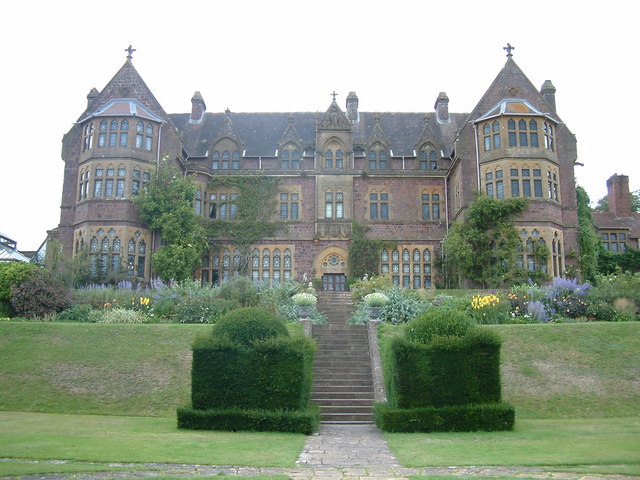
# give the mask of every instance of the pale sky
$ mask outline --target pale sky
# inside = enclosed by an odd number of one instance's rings
[[[104,2],[38,0],[3,3],[0,31],[3,66],[0,76],[2,151],[0,174],[0,231],[17,241],[19,250],[34,250],[46,239],[46,231],[58,225],[63,175],[60,140],[86,108],[86,94],[94,87],[101,91],[126,60],[125,48],[130,44],[136,49],[132,62],[167,113],[190,113],[192,93],[200,91],[210,112],[253,112],[326,111],[334,89],[342,109],[349,90],[358,93],[360,111],[431,112],[439,92],[447,92],[450,112],[470,112],[504,65],[506,42],[514,46],[514,60],[538,89],[547,78],[555,84],[557,113],[578,139],[578,161],[585,165],[576,169],[576,179],[594,201],[606,195],[606,179],[615,173],[629,175],[631,191],[640,189],[640,172],[634,139],[640,106],[637,48],[640,44],[634,2],[614,0],[606,2],[556,1],[539,2],[489,1],[353,1],[253,0],[157,2],[112,0]]]

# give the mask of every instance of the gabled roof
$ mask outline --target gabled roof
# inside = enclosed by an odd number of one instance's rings
[[[135,99],[149,114],[157,118],[170,121],[169,117],[164,110],[133,65],[129,57],[114,76],[107,84],[93,99],[84,112],[79,118],[78,122],[89,118],[96,112],[108,106],[110,102]],[[125,108],[125,104],[119,106]]]
[[[520,109],[536,111],[540,114],[545,114],[556,122],[561,122],[560,119],[543,97],[539,90],[535,87],[516,63],[511,56],[506,63],[471,113],[470,120],[489,117],[491,112],[495,112],[497,108],[505,108],[505,114],[510,109]]]

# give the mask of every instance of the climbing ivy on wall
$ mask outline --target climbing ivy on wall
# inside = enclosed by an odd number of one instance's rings
[[[242,273],[246,272],[251,252],[254,246],[266,238],[274,236],[281,229],[285,227],[285,223],[277,215],[277,195],[280,183],[280,178],[253,176],[229,175],[210,178],[207,186],[209,190],[214,190],[219,187],[225,187],[230,190],[237,191],[237,210],[235,219],[207,219],[203,224],[211,243],[234,244],[240,251],[240,265]]]
[[[366,235],[370,228],[353,221],[352,228],[352,235],[349,247],[349,277],[362,278],[365,274],[369,275],[378,274],[379,267],[380,253],[383,248],[394,248],[395,242],[388,242],[367,238]]]

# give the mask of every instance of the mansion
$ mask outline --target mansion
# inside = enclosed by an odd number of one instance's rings
[[[521,238],[515,267],[558,276],[577,261],[578,241],[574,165],[577,157],[575,137],[556,112],[555,87],[546,80],[540,90],[533,85],[514,60],[508,46],[506,62],[477,104],[467,113],[450,113],[445,92],[436,95],[433,109],[419,102],[414,113],[360,111],[357,93],[350,92],[343,107],[334,99],[317,112],[281,112],[265,113],[207,112],[205,100],[198,91],[192,95],[190,113],[166,113],[134,67],[130,47],[125,63],[102,90],[90,90],[86,109],[63,139],[62,158],[65,163],[60,224],[48,237],[59,242],[68,256],[88,249],[94,273],[122,272],[147,283],[153,276],[152,254],[161,240],[141,222],[130,198],[150,181],[159,162],[167,156],[199,185],[192,207],[201,218],[234,221],[238,192],[232,187],[211,187],[210,178],[234,175],[278,177],[273,218],[281,218],[289,227],[255,245],[248,263],[249,274],[254,281],[280,282],[288,279],[321,278],[324,289],[343,290],[349,270],[349,248],[354,222],[369,228],[367,238],[385,240],[395,246],[381,250],[377,273],[389,274],[395,283],[407,288],[435,288],[437,263],[450,223],[462,217],[477,190],[495,198],[523,197],[530,200],[528,209],[514,221]],[[240,261],[238,248],[219,239],[214,239],[193,275],[205,283],[219,283],[237,274]],[[546,244],[551,255],[542,263],[533,255],[535,244]]]

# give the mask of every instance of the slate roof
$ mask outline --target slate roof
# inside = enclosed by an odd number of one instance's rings
[[[224,119],[227,114],[245,151],[245,156],[273,156],[279,147],[284,134],[289,124],[289,117],[293,119],[292,125],[302,141],[301,148],[310,147],[315,150],[317,119],[322,118],[319,112],[269,113],[210,113],[206,112],[202,122],[195,124],[189,123],[190,114],[170,114],[172,121],[181,132],[185,150],[190,157],[204,157],[224,129]],[[354,146],[365,148],[376,123],[375,116],[380,115],[379,125],[394,156],[413,156],[416,149],[426,140],[430,140],[441,148],[446,156],[451,153],[456,133],[469,114],[450,114],[450,122],[443,124],[437,122],[435,112],[421,113],[388,112],[383,113],[359,112],[359,121],[352,126]],[[434,138],[423,138],[422,134],[427,123]]]
[[[594,223],[598,229],[604,230],[611,229],[628,229],[630,238],[635,240],[636,244],[631,248],[638,248],[638,239],[640,239],[640,213],[632,213],[632,217],[618,217],[612,212],[592,212],[592,216]]]

